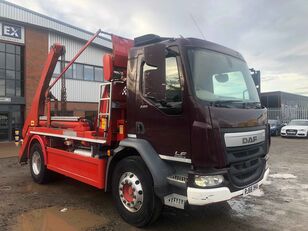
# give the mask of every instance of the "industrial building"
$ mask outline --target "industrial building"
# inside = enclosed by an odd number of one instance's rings
[[[19,6],[5,1],[0,1],[0,141],[7,140],[12,140],[15,129],[20,129],[30,107],[50,46],[55,43],[59,43],[65,45],[66,49],[65,61],[70,61],[73,57],[91,36],[92,33]],[[69,69],[66,75],[67,101],[67,114],[82,116],[92,116],[96,113],[99,88],[100,83],[103,81],[103,69],[102,58],[105,53],[110,53],[112,48],[110,38],[106,37],[98,37],[90,47],[77,59],[75,64]],[[55,97],[60,100],[61,84],[57,83],[52,92]],[[54,73],[55,78],[60,72],[60,63],[58,63]]]
[[[268,111],[268,118],[271,119],[279,120],[286,123],[293,119],[308,119],[308,97],[306,96],[295,94],[279,91],[261,93],[261,105],[267,107]]]
[[[268,108],[277,108],[275,109],[282,108],[308,108],[308,96],[301,95],[280,91],[272,91],[274,92],[269,92],[261,93],[261,102],[262,106],[264,106]]]

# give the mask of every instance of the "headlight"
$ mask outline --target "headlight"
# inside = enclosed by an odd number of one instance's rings
[[[286,129],[281,129],[281,132],[286,132]]]
[[[305,132],[307,130],[305,129],[300,129],[297,131]]]
[[[223,181],[224,179],[222,175],[205,176],[201,176],[197,175],[195,177],[195,184],[200,187],[208,187],[220,185]]]

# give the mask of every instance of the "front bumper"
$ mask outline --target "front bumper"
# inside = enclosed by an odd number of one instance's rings
[[[281,136],[286,137],[307,137],[307,132],[298,131],[296,134],[289,134],[285,132],[281,132]]]
[[[187,196],[188,204],[193,205],[200,205],[198,206],[206,205],[212,203],[224,201],[228,200],[237,196],[243,195],[243,193],[244,189],[238,191],[232,192],[230,191],[228,187],[221,187],[217,188],[205,189],[196,188],[188,187],[187,190]],[[267,178],[269,174],[269,169],[267,169],[264,174],[263,177],[258,183],[259,186],[263,184],[263,183]]]

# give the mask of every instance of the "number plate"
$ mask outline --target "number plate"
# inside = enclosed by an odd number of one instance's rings
[[[258,182],[257,184],[252,185],[248,187],[243,190],[243,196],[245,196],[251,193],[259,188]]]

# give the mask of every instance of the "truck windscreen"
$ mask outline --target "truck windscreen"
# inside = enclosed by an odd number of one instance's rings
[[[194,49],[189,49],[188,52],[189,62],[196,96],[200,99],[214,104],[212,105],[229,105],[247,103],[254,103],[259,104],[260,102],[258,94],[252,78],[245,62],[241,60],[228,55],[204,49],[196,48]]]

